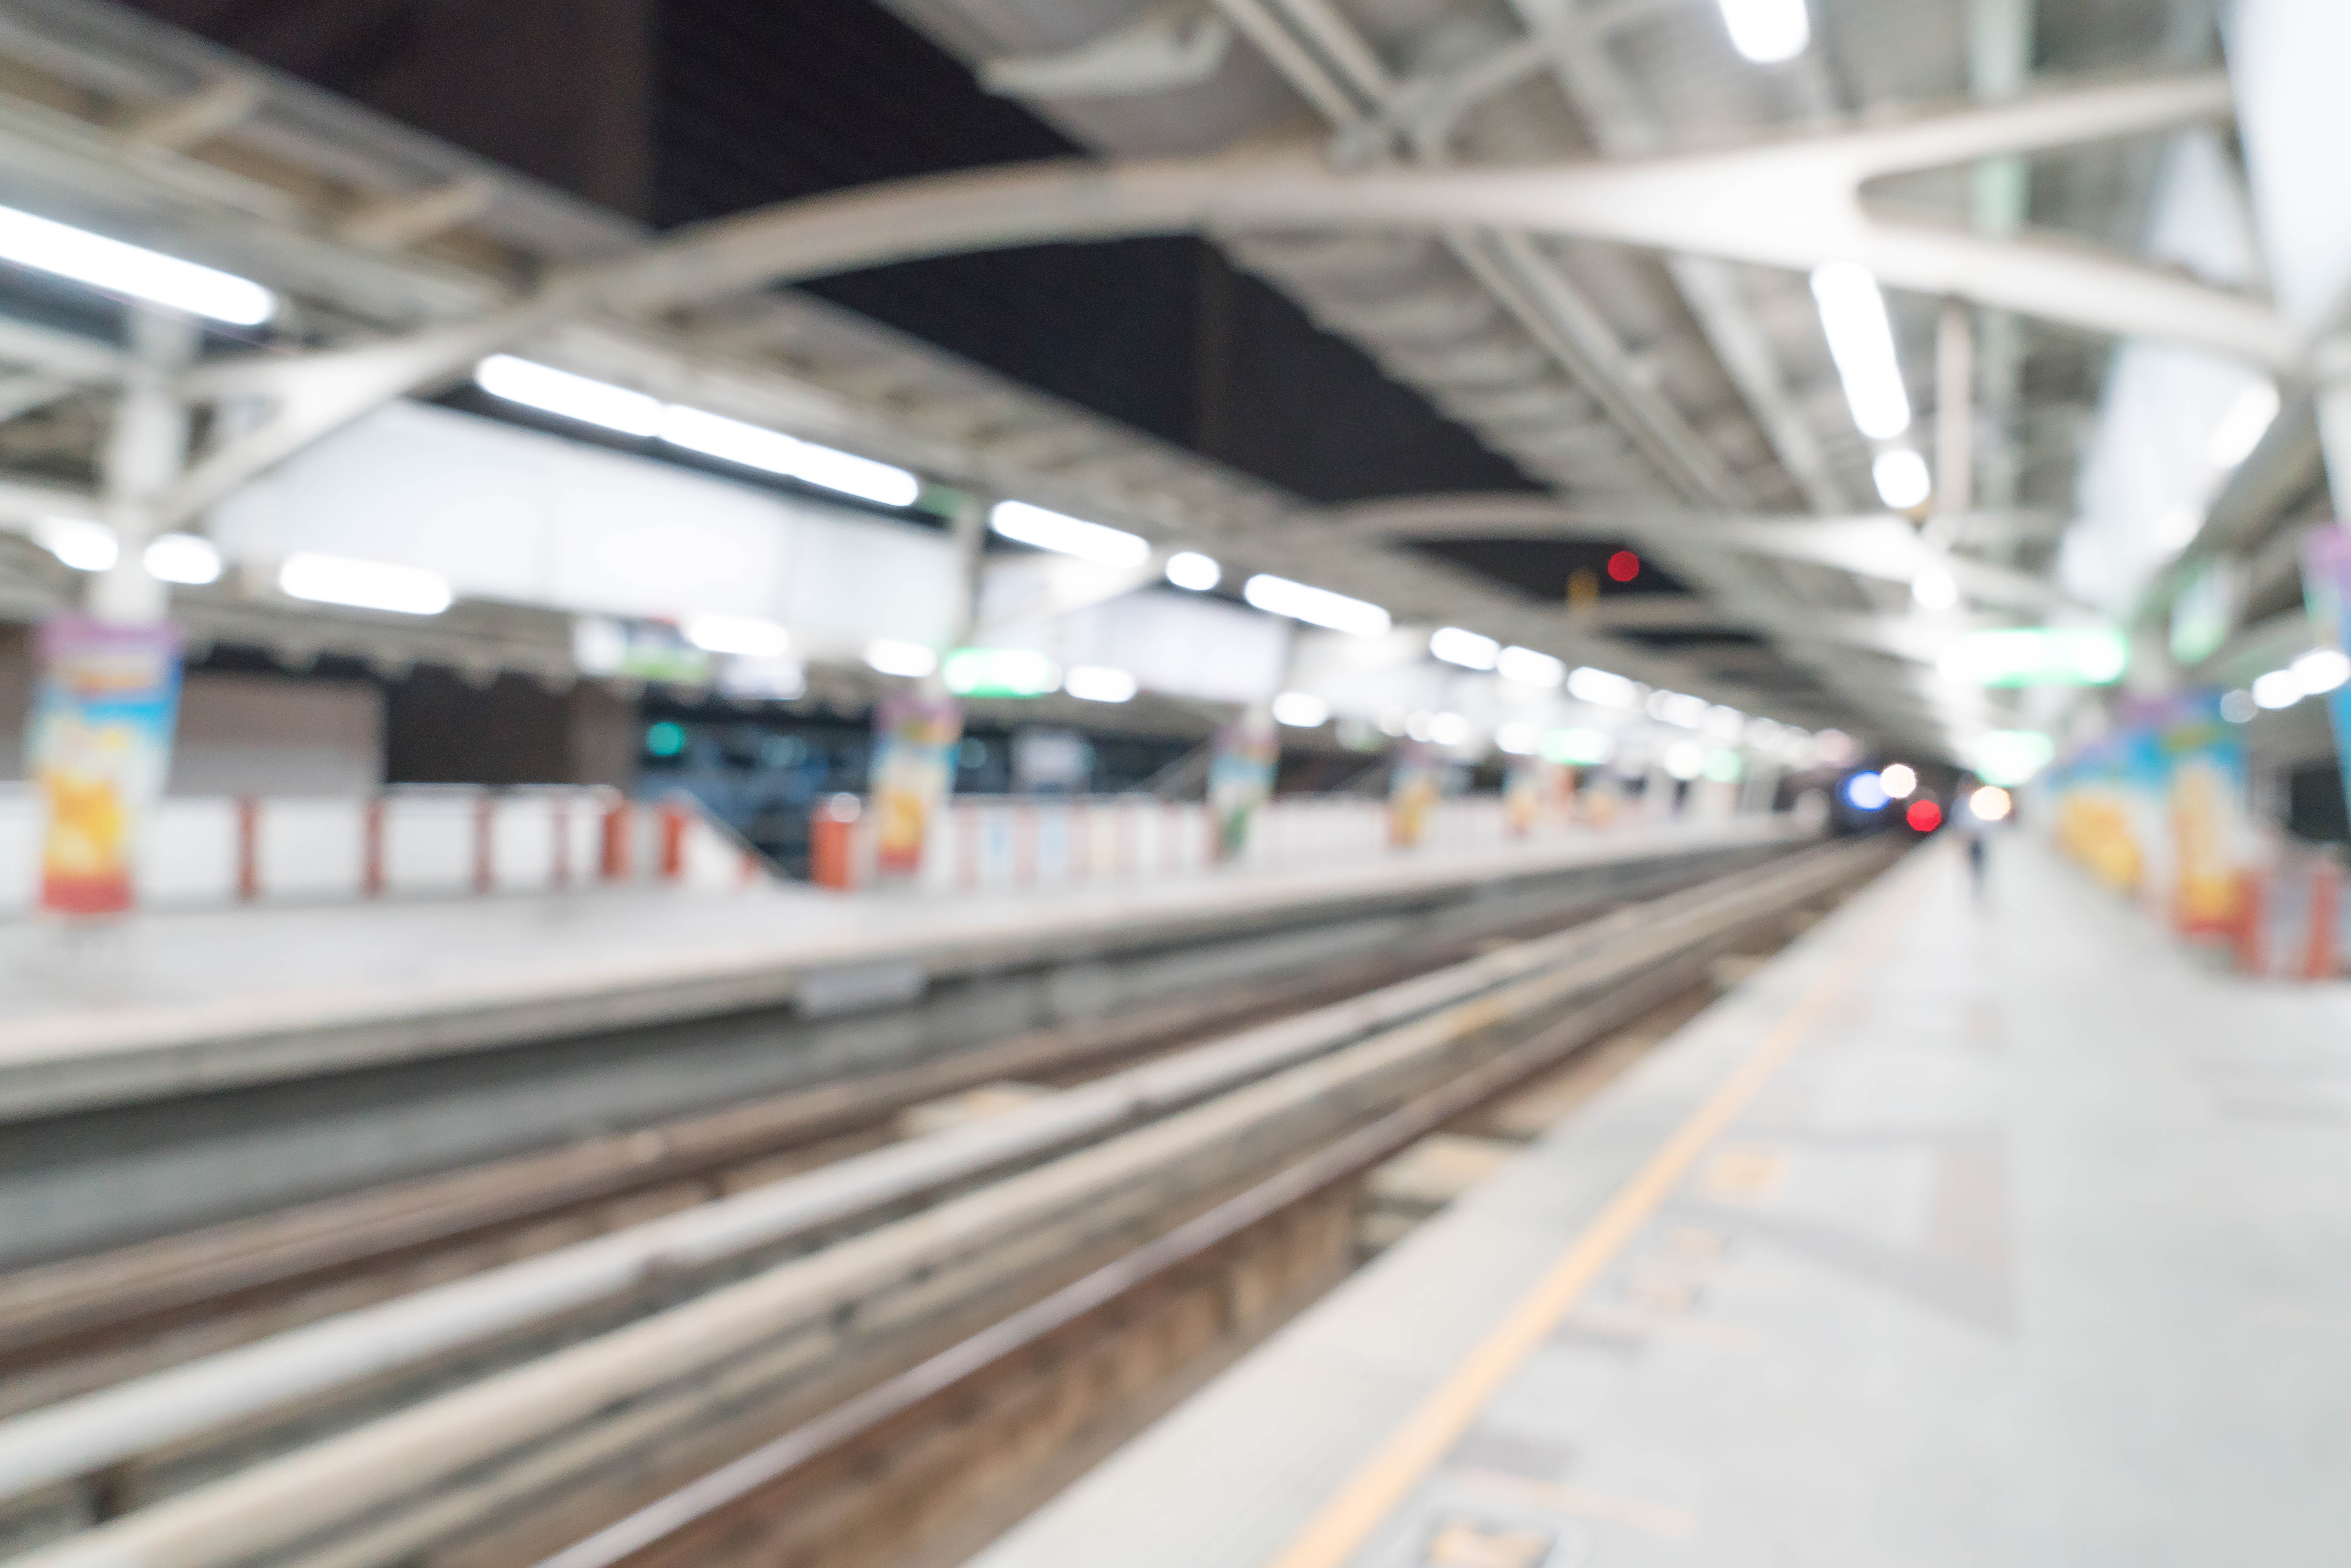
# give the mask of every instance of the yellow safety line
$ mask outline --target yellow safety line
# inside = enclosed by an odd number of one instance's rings
[[[1711,1095],[1651,1156],[1501,1322],[1407,1417],[1269,1563],[1266,1568],[1340,1568],[1472,1425],[1498,1389],[1560,1322],[1684,1177],[1701,1152],[1729,1125],[1796,1050],[1865,967],[1888,944],[1923,887],[1915,871],[1901,905],[1863,936],[1834,968],[1802,996]]]

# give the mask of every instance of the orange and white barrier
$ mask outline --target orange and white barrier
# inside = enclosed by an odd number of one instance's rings
[[[2237,903],[2237,917],[2231,936],[2237,967],[2241,973],[2272,978],[2311,980],[2332,979],[2344,974],[2346,877],[2332,859],[2296,855],[2272,868],[2242,875]]]
[[[140,854],[136,885],[140,906],[164,907],[551,893],[621,883],[658,883],[715,891],[748,885],[772,875],[764,862],[684,796],[639,802],[601,788],[419,786],[363,797],[167,798],[152,816]],[[38,861],[39,809],[30,788],[0,786],[0,917],[32,909]]]
[[[953,801],[935,823],[914,886],[938,893],[1056,886],[1198,873],[1216,865],[1215,822],[1206,805],[1134,796],[1058,799],[967,796]],[[1271,801],[1256,812],[1240,863],[1259,870],[1322,864],[1392,854],[1387,801],[1353,797],[1313,797]],[[837,797],[811,820],[811,880],[837,890],[867,886],[874,882],[868,821],[853,797]],[[1499,797],[1467,797],[1441,801],[1434,810],[1424,846],[1440,852],[1498,848],[1513,840],[1507,810]],[[1547,821],[1534,829],[1536,839],[1593,829]]]

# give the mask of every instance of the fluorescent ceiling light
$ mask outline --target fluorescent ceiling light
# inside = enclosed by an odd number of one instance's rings
[[[1745,716],[1739,710],[1726,705],[1715,706],[1709,710],[1705,731],[1714,738],[1728,742],[1736,742],[1740,737],[1745,726]]]
[[[1873,463],[1873,480],[1884,504],[1894,510],[1907,510],[1926,501],[1932,491],[1932,480],[1922,455],[1906,448],[1895,448],[1878,454]]]
[[[1428,738],[1435,744],[1445,747],[1457,747],[1464,744],[1470,738],[1471,726],[1466,716],[1456,713],[1441,712],[1431,716],[1428,722]]]
[[[1801,54],[1810,42],[1810,25],[1806,0],[1719,0],[1726,29],[1735,48],[1745,59],[1761,64],[1782,63]]]
[[[1500,725],[1494,735],[1497,749],[1508,754],[1519,756],[1534,755],[1538,748],[1539,732],[1533,724],[1522,722],[1513,722]]]
[[[998,502],[990,512],[990,528],[999,535],[1039,549],[1067,554],[1109,567],[1132,567],[1141,564],[1151,554],[1148,541],[1134,533],[1060,514],[1019,501]]]
[[[1503,677],[1521,684],[1546,688],[1558,688],[1567,677],[1567,667],[1562,660],[1536,651],[1514,645],[1502,650],[1498,660],[1498,671]]]
[[[1704,777],[1712,781],[1727,783],[1739,781],[1745,774],[1744,762],[1737,752],[1729,749],[1718,748],[1708,752],[1703,769]]]
[[[1243,597],[1249,604],[1262,611],[1363,637],[1385,635],[1392,624],[1388,612],[1378,606],[1341,594],[1268,574],[1257,574],[1244,583]]]
[[[2253,700],[2261,708],[2275,710],[2292,706],[2305,695],[2300,681],[2289,669],[2266,673],[2252,682],[2251,691]]]
[[[1215,559],[1198,552],[1179,551],[1170,557],[1165,565],[1165,574],[1168,581],[1180,588],[1194,591],[1207,591],[1217,587],[1222,577],[1221,567]]]
[[[902,507],[913,505],[921,494],[922,481],[914,472],[894,465],[813,443],[799,442],[799,455],[790,476],[815,486],[850,495],[881,505]]]
[[[937,669],[938,660],[935,652],[925,645],[888,638],[877,638],[869,642],[864,652],[864,663],[881,674],[911,678],[926,676]]]
[[[1308,693],[1291,691],[1282,693],[1275,697],[1271,706],[1272,716],[1279,724],[1293,727],[1309,728],[1320,727],[1329,717],[1328,705],[1322,698]]]
[[[31,530],[34,540],[65,565],[76,570],[97,572],[111,570],[119,557],[119,543],[113,530],[102,523],[84,518],[49,517],[36,520]]]
[[[431,615],[445,611],[453,601],[452,590],[441,575],[421,568],[299,551],[287,558],[279,572],[279,588],[289,596],[311,601],[410,614]]]
[[[1832,353],[1856,425],[1865,436],[1889,440],[1908,429],[1911,412],[1883,297],[1873,276],[1857,263],[1832,261],[1811,274],[1811,285]]]
[[[2245,389],[2214,429],[2210,439],[2208,455],[2214,465],[2224,469],[2233,468],[2249,457],[2277,416],[2280,406],[2279,393],[2274,384],[2264,381]]]
[[[1959,601],[1959,589],[1956,580],[1949,569],[1931,563],[1919,570],[1913,579],[1912,589],[1914,600],[1924,610],[1938,612],[1953,609]]]
[[[0,206],[0,259],[114,293],[127,295],[189,314],[239,326],[258,326],[277,313],[277,298],[270,290],[246,278],[12,209]]]
[[[1682,727],[1697,730],[1707,727],[1712,707],[1703,697],[1661,690],[1651,694],[1646,708],[1651,717]]]
[[[649,395],[509,355],[499,354],[487,357],[475,367],[475,379],[479,387],[495,396],[544,412],[635,436],[649,437],[660,432],[664,412],[661,401]]]
[[[1593,705],[1626,709],[1636,709],[1642,706],[1642,695],[1638,684],[1627,678],[1593,667],[1586,666],[1573,669],[1567,677],[1567,689],[1572,696]]]
[[[2331,648],[2318,648],[2304,653],[2293,661],[2288,668],[2305,695],[2319,695],[2335,689],[2351,678],[2351,660],[2341,652]]]
[[[218,551],[210,541],[195,535],[176,532],[162,534],[150,542],[142,554],[142,564],[151,575],[162,581],[190,586],[208,584],[219,579],[224,566]]]
[[[1495,666],[1501,647],[1496,640],[1460,628],[1446,627],[1432,632],[1429,641],[1429,652],[1437,659],[1474,670],[1492,670]]]
[[[778,623],[760,618],[730,614],[701,614],[689,617],[683,627],[685,639],[695,647],[716,653],[761,658],[778,658],[790,652],[791,641],[788,629]]]
[[[1667,746],[1663,753],[1663,764],[1667,772],[1674,779],[1684,781],[1695,780],[1703,772],[1707,758],[1707,749],[1698,742],[1691,740],[1677,740]]]
[[[1071,669],[1064,679],[1063,689],[1071,696],[1081,700],[1108,703],[1125,703],[1136,695],[1138,684],[1134,676],[1127,671],[1111,666],[1081,665]]]
[[[661,411],[658,434],[667,443],[705,455],[889,506],[909,506],[920,496],[921,480],[908,470],[799,439],[759,426],[684,405],[670,404]]]

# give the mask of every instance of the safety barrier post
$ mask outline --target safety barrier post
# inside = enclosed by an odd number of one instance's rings
[[[856,834],[862,804],[854,795],[834,795],[810,815],[810,879],[815,884],[838,891],[850,891],[856,882]]]
[[[2330,861],[2322,860],[2314,864],[2309,881],[2309,903],[2306,922],[2306,947],[2303,970],[2305,977],[2315,980],[2335,978],[2338,970],[2336,928],[2342,882],[2340,870]]]
[[[663,803],[659,814],[660,837],[659,874],[664,881],[676,882],[682,878],[684,871],[687,817],[684,809],[674,801]]]
[[[494,798],[486,789],[475,800],[474,814],[472,890],[478,895],[489,894],[495,886]]]
[[[364,897],[382,897],[387,888],[386,856],[386,802],[383,796],[377,794],[369,796],[362,811],[362,852],[361,890]]]
[[[615,800],[605,811],[602,821],[601,874],[603,880],[612,882],[627,880],[632,873],[632,803],[623,798]]]
[[[2240,873],[2236,916],[2235,943],[2237,967],[2241,973],[2256,975],[2265,972],[2262,950],[2262,881],[2257,873]]]
[[[570,839],[570,795],[565,792],[551,799],[549,818],[551,842],[550,883],[555,889],[565,890],[570,886],[572,876],[572,848]]]
[[[236,852],[237,896],[240,902],[256,902],[260,894],[259,846],[258,841],[261,803],[257,797],[247,795],[238,798],[236,810],[237,837]]]

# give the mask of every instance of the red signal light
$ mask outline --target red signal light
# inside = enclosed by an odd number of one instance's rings
[[[1941,823],[1942,812],[1938,805],[1931,800],[1921,799],[1913,802],[1906,811],[1906,821],[1911,829],[1923,834],[1935,831]]]
[[[1641,563],[1637,555],[1629,550],[1618,550],[1609,558],[1606,568],[1609,577],[1619,583],[1630,583],[1637,578],[1641,570]]]

